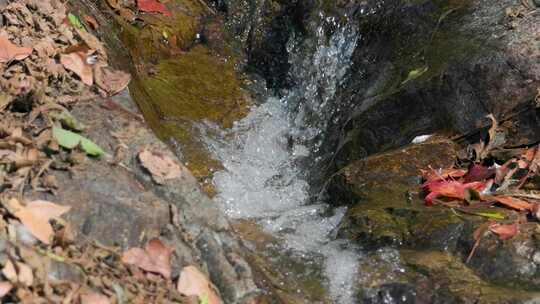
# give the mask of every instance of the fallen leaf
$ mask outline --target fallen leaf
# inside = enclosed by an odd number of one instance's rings
[[[489,226],[489,230],[494,233],[498,235],[499,239],[504,240],[505,240],[509,239],[513,237],[519,232],[517,224],[500,224],[496,223]]]
[[[36,238],[45,244],[50,244],[51,238],[54,234],[54,232],[49,222],[52,219],[58,218],[62,215],[70,210],[70,206],[63,206],[55,204],[51,202],[40,200],[35,200],[15,212],[14,211],[14,216],[18,218],[29,230]]]
[[[531,210],[533,206],[532,204],[524,200],[509,196],[488,196],[483,198],[486,200],[492,200],[497,202],[510,208],[522,211],[525,210]]]
[[[504,215],[497,212],[489,212],[485,211],[487,212],[473,212],[473,214],[484,217],[494,219],[501,220],[505,219],[505,217]]]
[[[99,28],[99,24],[95,18],[89,15],[84,15],[83,18],[93,30],[97,30]]]
[[[60,54],[60,60],[61,64],[67,69],[73,72],[80,77],[83,83],[90,86],[93,84],[93,72],[92,65],[87,63],[87,53],[83,52],[73,52],[68,54]]]
[[[467,174],[467,171],[466,171],[462,169],[449,168],[445,169],[441,169],[437,170],[433,169],[427,170],[420,170],[424,179],[426,181],[423,186],[425,186],[430,183],[436,181],[444,180],[448,178],[457,178],[462,177]]]
[[[0,63],[9,62],[13,60],[22,60],[29,56],[32,52],[34,48],[26,47],[19,47],[15,45],[4,35],[0,35]]]
[[[85,293],[80,296],[81,304],[109,304],[110,302],[109,298],[106,296],[102,294],[94,292],[90,292],[92,293]]]
[[[159,184],[163,184],[167,180],[178,178],[182,175],[182,167],[175,161],[166,155],[145,149],[141,152],[140,152],[138,156],[141,163],[151,174],[155,182]]]
[[[132,248],[123,253],[122,258],[123,263],[136,266],[148,272],[161,274],[164,278],[169,279],[171,276],[171,255],[174,250],[158,239],[151,239],[146,245],[144,250],[140,248]]]
[[[2,270],[2,273],[5,277],[7,279],[11,282],[13,283],[17,283],[17,274],[14,266],[11,260],[7,260]]]
[[[425,198],[426,205],[430,206],[433,204],[432,200],[438,196],[442,196],[452,198],[456,198],[461,200],[465,199],[466,189],[472,189],[476,191],[480,191],[484,189],[485,184],[481,182],[463,183],[456,181],[446,181],[435,181],[427,184],[425,187],[430,193]]]
[[[70,12],[67,16],[70,23],[75,27],[80,28],[78,29],[83,29],[84,27],[81,22],[79,18],[75,15],[71,13]]]
[[[23,263],[17,262],[17,264],[19,271],[18,277],[18,281],[28,287],[32,286],[34,278],[32,270],[29,266]]]
[[[187,266],[182,269],[178,282],[177,287],[178,292],[187,296],[197,296],[200,301],[206,300],[208,304],[220,304],[221,300],[215,290],[216,290],[212,283],[209,280],[199,269],[194,266]]]
[[[98,157],[104,155],[105,153],[102,148],[93,142],[86,138],[76,133],[63,129],[59,127],[53,127],[53,138],[57,140],[59,145],[67,149],[72,149],[76,147],[80,144],[82,149],[89,155]]]
[[[479,245],[482,238],[489,228],[489,222],[485,222],[477,228],[475,230],[473,233],[473,238],[475,241],[471,250],[467,258],[466,263],[468,264],[474,255],[475,252]]]
[[[172,14],[167,8],[165,5],[155,0],[137,0],[137,5],[140,10],[146,12],[156,13],[160,13],[166,16],[172,16]]]
[[[20,262],[16,262],[17,266],[16,269],[14,265],[11,260],[7,260],[5,265],[2,270],[2,274],[12,283],[20,283],[28,287],[33,284],[33,274],[32,270],[29,266],[25,264]],[[18,274],[17,272],[17,268],[18,270]]]
[[[12,284],[6,281],[2,282],[0,282],[0,298],[4,297],[6,295],[12,290],[13,286]]]
[[[495,168],[490,168],[477,164],[472,164],[469,168],[467,173],[464,177],[464,182],[468,183],[470,182],[479,181],[483,181],[487,179],[491,178],[495,176],[496,172]]]
[[[122,91],[129,83],[131,79],[131,75],[127,73],[120,71],[114,71],[107,67],[100,66],[96,66],[94,74],[95,74],[95,81],[98,86],[109,94],[114,95]]]

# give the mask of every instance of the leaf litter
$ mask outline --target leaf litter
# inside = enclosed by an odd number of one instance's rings
[[[508,240],[519,234],[520,218],[538,222],[540,218],[540,184],[538,180],[540,176],[540,145],[518,149],[514,148],[509,153],[505,153],[504,142],[504,132],[500,130],[499,124],[493,115],[487,115],[492,123],[488,133],[487,140],[469,146],[467,150],[472,152],[469,159],[460,159],[461,163],[468,163],[467,168],[458,167],[435,169],[421,170],[423,181],[421,186],[425,193],[425,206],[442,205],[469,214],[485,217],[489,220],[486,225],[481,225],[474,233],[475,242],[467,261],[471,259],[482,237],[486,232],[494,234],[502,241]],[[517,212],[521,217],[508,218],[504,214],[509,212],[500,212],[496,209]],[[500,155],[511,155],[505,158]],[[485,212],[486,207],[491,209]]]
[[[69,216],[70,207],[54,202],[26,198],[26,191],[46,191],[53,195],[58,183],[50,170],[70,168],[78,164],[73,160],[81,155],[102,156],[106,152],[83,133],[88,130],[69,113],[75,103],[94,99],[99,96],[108,97],[121,92],[130,82],[130,74],[110,68],[104,45],[89,31],[100,26],[92,16],[79,17],[76,13],[69,11],[63,1],[51,0],[19,0],[0,5],[0,16],[4,22],[0,25],[0,175],[0,240],[3,256],[0,260],[0,298],[2,302],[31,303],[76,303],[91,304],[114,303],[192,303],[192,296],[178,291],[179,277],[172,274],[173,250],[159,239],[150,240],[144,249],[132,248],[123,254],[120,248],[105,246],[95,241],[75,243],[71,224],[64,217]],[[182,166],[165,156],[153,152],[143,155],[145,165],[157,182],[179,177]],[[81,281],[64,278],[54,268],[55,262],[83,273]],[[170,13],[156,1],[145,2],[140,10],[150,10],[167,15]],[[219,303],[218,292],[201,295],[200,302]]]

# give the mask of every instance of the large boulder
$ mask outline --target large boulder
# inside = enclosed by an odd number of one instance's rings
[[[350,205],[338,231],[338,237],[350,239],[375,256],[386,248],[394,248],[407,253],[409,257],[419,255],[423,252],[436,252],[435,256],[446,255],[469,272],[474,274],[494,291],[493,283],[510,288],[521,288],[540,291],[539,252],[537,224],[533,222],[521,224],[519,233],[516,237],[503,241],[490,232],[485,232],[469,263],[465,263],[475,244],[474,232],[487,221],[484,217],[458,212],[443,206],[425,207],[420,188],[420,169],[426,169],[430,166],[434,169],[451,167],[455,160],[455,145],[449,141],[436,139],[420,144],[414,144],[392,151],[377,154],[352,163],[335,174],[330,183],[330,188],[334,194],[337,202],[346,202]],[[418,279],[409,277],[417,273],[419,267],[415,266],[405,272],[403,280],[385,282],[378,285],[400,283],[392,287],[401,290],[401,294],[416,293],[416,289],[408,285]],[[517,218],[518,214],[513,211],[501,209],[496,211],[510,218]],[[442,266],[437,268],[438,276],[452,276]],[[371,276],[377,274],[368,269],[361,271]],[[453,296],[464,297],[463,292],[452,292]],[[407,257],[397,254],[400,261]],[[469,284],[467,289],[472,288],[471,281],[462,284]],[[393,289],[386,292],[399,292]],[[361,285],[363,291],[367,289]]]
[[[485,115],[492,113],[498,119],[511,119],[518,127],[513,129],[508,145],[530,143],[538,141],[539,132],[534,101],[540,81],[540,50],[537,38],[540,33],[538,11],[532,2],[511,0],[493,2],[480,0],[470,1],[392,1],[365,4],[358,11],[361,39],[353,57],[353,63],[347,80],[336,98],[339,103],[346,103],[353,113],[343,118],[344,126],[339,124],[332,130],[328,140],[330,149],[338,147],[335,166],[342,167],[351,161],[379,151],[406,144],[417,135],[441,131],[467,133],[490,124]]]

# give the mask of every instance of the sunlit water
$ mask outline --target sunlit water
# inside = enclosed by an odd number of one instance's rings
[[[354,298],[359,254],[352,245],[334,238],[334,232],[345,212],[344,208],[332,210],[324,203],[313,203],[309,196],[309,186],[303,174],[306,169],[298,165],[302,159],[310,159],[315,166],[319,165],[313,155],[320,146],[319,135],[327,126],[330,115],[336,109],[331,103],[337,88],[344,77],[357,41],[357,34],[352,26],[338,26],[332,37],[326,37],[322,26],[318,27],[314,37],[309,42],[291,37],[288,47],[292,68],[291,73],[296,79],[296,85],[282,99],[270,98],[260,105],[253,108],[245,118],[237,122],[231,130],[224,131],[208,126],[212,131],[205,137],[209,148],[223,164],[225,169],[216,173],[213,181],[218,194],[215,199],[231,219],[256,219],[265,230],[281,238],[287,249],[304,258],[323,257],[324,262],[322,266],[331,298],[336,303],[345,304],[354,302]],[[336,22],[330,18],[323,22]]]

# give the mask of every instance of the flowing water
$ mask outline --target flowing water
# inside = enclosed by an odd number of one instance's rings
[[[267,231],[280,238],[284,244],[284,250],[302,259],[323,261],[321,266],[329,294],[334,303],[353,303],[359,255],[358,250],[346,242],[335,239],[334,232],[345,212],[344,208],[332,209],[323,202],[314,201],[311,197],[307,171],[322,165],[317,153],[321,145],[321,139],[335,111],[340,110],[333,101],[337,88],[344,79],[353,52],[357,43],[358,35],[353,24],[342,24],[332,18],[327,18],[321,15],[314,27],[315,32],[308,38],[292,36],[288,44],[291,72],[296,84],[281,98],[271,97],[259,105],[252,108],[248,116],[237,122],[232,129],[226,131],[207,125],[213,131],[207,133],[206,140],[210,149],[226,168],[216,173],[213,181],[218,194],[215,199],[230,218],[255,220]],[[330,35],[325,29],[329,24],[335,29]],[[305,168],[304,163],[310,163],[310,168]]]

